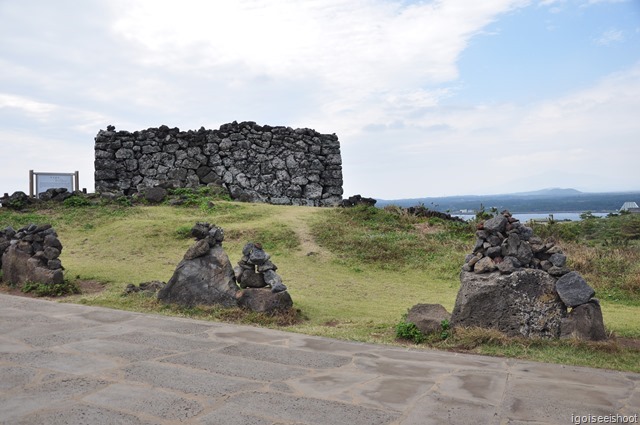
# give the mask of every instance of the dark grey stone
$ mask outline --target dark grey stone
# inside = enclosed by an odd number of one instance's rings
[[[256,245],[255,244],[249,255],[249,261],[251,264],[258,265],[264,264],[268,259],[269,261],[269,256],[264,250],[260,248]]]
[[[145,189],[144,194],[144,199],[153,204],[163,202],[166,198],[168,194],[167,190],[161,187],[153,187]]]
[[[272,269],[264,271],[263,275],[265,283],[271,287],[272,292],[279,292],[286,291],[287,287],[283,283],[281,277]]]
[[[442,322],[451,320],[451,315],[441,304],[416,304],[408,312],[406,321],[412,323],[425,335],[436,332],[442,331]]]
[[[567,257],[563,254],[559,253],[555,253],[550,256],[549,261],[554,265],[552,266],[560,267],[564,267],[566,264]]]
[[[595,290],[589,286],[583,277],[577,272],[573,271],[565,274],[557,280],[555,287],[557,292],[561,299],[567,307],[575,307],[588,302],[595,294]]]
[[[491,258],[494,258],[502,255],[501,251],[502,251],[501,247],[499,246],[492,246],[486,250],[486,255]]]
[[[484,222],[484,230],[485,230],[491,233],[503,232],[505,229],[508,222],[506,217],[499,215],[490,219],[489,219]]]
[[[266,288],[248,288],[241,291],[237,301],[239,306],[249,309],[256,312],[269,313],[275,313],[289,310],[294,305],[290,295],[286,290],[275,292]]]
[[[243,270],[238,281],[241,288],[262,288],[268,285],[265,281],[263,274],[255,272],[252,267],[251,269],[247,269]]]
[[[509,274],[514,272],[520,268],[521,264],[517,258],[510,256],[508,256],[503,258],[502,262],[499,262],[497,265],[498,270],[503,274]]]
[[[600,305],[594,298],[590,301],[573,308],[569,313],[567,317],[562,320],[560,338],[575,338],[595,341],[599,341],[607,339],[607,337]]]

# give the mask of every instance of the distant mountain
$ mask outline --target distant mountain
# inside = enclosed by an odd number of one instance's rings
[[[582,192],[575,189],[550,188],[537,191],[495,195],[473,195],[387,200],[378,199],[376,206],[381,207],[392,204],[404,207],[414,206],[424,204],[428,209],[456,214],[473,213],[482,208],[486,210],[496,208],[501,211],[506,209],[514,213],[547,213],[570,212],[614,212],[619,210],[624,202],[631,201],[640,203],[640,191],[633,192],[591,193]]]
[[[528,192],[521,192],[510,194],[500,195],[498,196],[513,197],[563,197],[580,195],[584,193],[575,189],[569,188],[564,189],[562,188],[549,188],[540,190]]]

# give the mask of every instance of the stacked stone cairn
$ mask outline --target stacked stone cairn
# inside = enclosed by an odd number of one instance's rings
[[[478,224],[477,239],[472,253],[467,256],[460,275],[461,283],[451,319],[451,326],[480,327],[497,329],[511,336],[540,337],[544,338],[571,337],[592,340],[607,339],[599,301],[594,297],[595,292],[580,274],[566,267],[567,257],[552,240],[544,241],[535,235],[531,228],[522,224],[506,210],[497,216]]]
[[[551,241],[544,242],[541,238],[534,235],[532,228],[522,224],[507,211],[503,211],[501,214],[482,223],[478,224],[477,237],[473,252],[466,257],[463,270],[468,272],[485,273],[497,270],[504,274],[509,274],[521,268],[541,269],[553,276],[558,277],[570,272],[566,265],[566,258],[561,249]]]
[[[243,256],[234,270],[237,281],[241,288],[261,288],[269,286],[274,293],[286,291],[287,287],[283,283],[281,277],[276,273],[277,267],[270,259],[270,255],[263,250],[261,244],[249,242],[244,247],[242,252]]]
[[[291,309],[293,302],[279,275],[275,273],[276,268],[259,244],[248,243],[243,250],[243,257],[235,271],[222,247],[224,232],[222,228],[208,223],[197,223],[191,230],[191,234],[197,240],[187,251],[168,283],[158,293],[158,299],[166,303],[172,303],[192,307],[198,305],[216,305],[224,307],[243,307],[257,312],[274,313]],[[241,282],[241,290],[237,284],[237,280]]]
[[[50,224],[39,225],[31,224],[15,231],[11,226],[0,231],[0,252],[1,256],[0,267],[2,271],[2,282],[13,285],[18,285],[30,282],[45,284],[63,284],[63,268],[59,257],[62,250],[62,245],[56,232]]]

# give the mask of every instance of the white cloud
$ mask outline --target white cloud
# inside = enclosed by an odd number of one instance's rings
[[[437,101],[443,92],[430,89],[431,85],[455,80],[458,75],[456,60],[470,38],[498,16],[526,3],[521,1],[497,0],[480,2],[438,1],[404,6],[400,3],[375,0],[348,0],[294,2],[285,0],[269,1],[206,2],[194,0],[179,3],[139,0],[132,9],[126,7],[112,29],[138,49],[139,61],[147,66],[162,67],[190,74],[208,72],[235,87],[258,76],[270,79],[298,80],[311,81],[309,87],[320,105],[318,113],[303,117],[321,125],[327,120],[336,131],[343,131],[378,119],[386,114],[385,105],[398,109],[422,108]],[[344,116],[348,121],[336,128],[336,115]]]
[[[20,110],[38,119],[45,119],[53,112],[57,109],[57,106],[49,103],[41,102],[21,96],[4,93],[0,93],[0,109],[7,108]]]
[[[609,29],[601,34],[595,41],[596,44],[604,46],[611,45],[609,44],[624,42],[625,38],[624,34],[622,30],[613,29]]]
[[[357,143],[344,149],[345,163],[348,167],[345,191],[349,195],[358,192],[358,185],[365,186],[358,174],[373,176],[377,196],[388,199],[415,196],[416,183],[421,182],[423,196],[504,193],[539,189],[545,187],[572,187],[589,191],[637,190],[640,172],[637,162],[640,157],[640,146],[637,139],[640,129],[636,116],[640,106],[640,63],[625,71],[612,74],[589,87],[564,96],[529,105],[507,103],[461,108],[435,108],[412,120],[405,120],[405,127],[394,130],[378,127],[379,133],[364,132],[352,137]]]
[[[93,135],[108,124],[131,131],[163,124],[188,129],[217,126],[234,120],[250,120],[265,124],[315,128],[320,132],[337,133],[342,142],[346,193],[373,189],[365,195],[391,197],[438,194],[440,185],[450,194],[501,191],[492,173],[500,174],[500,181],[516,181],[519,177],[538,175],[553,164],[556,175],[585,177],[594,181],[605,172],[616,177],[616,170],[627,170],[639,152],[631,137],[640,133],[633,112],[639,110],[638,66],[569,95],[532,105],[466,102],[458,73],[458,59],[473,37],[487,33],[489,24],[534,2],[514,0],[405,2],[398,0],[242,0],[230,2],[133,0],[93,1],[25,1],[0,3],[0,75],[1,145],[11,145],[9,161],[3,152],[0,164],[2,186],[26,170],[47,165],[64,172],[82,163],[81,180],[92,175]],[[543,0],[536,5],[564,9],[580,4],[557,0]],[[620,38],[613,29],[608,35],[610,43]]]

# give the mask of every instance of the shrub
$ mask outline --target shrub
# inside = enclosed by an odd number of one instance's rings
[[[416,344],[420,344],[426,340],[426,336],[420,331],[414,323],[408,322],[406,321],[407,315],[405,314],[402,318],[400,322],[396,326],[396,337],[400,339],[404,339],[412,341]]]
[[[65,207],[72,208],[84,207],[92,205],[91,201],[88,199],[81,196],[71,196],[63,201],[63,204]]]
[[[21,289],[23,293],[28,293],[32,292],[41,297],[47,296],[54,297],[80,293],[79,287],[74,283],[66,280],[62,283],[58,284],[47,284],[31,282],[25,283]]]

